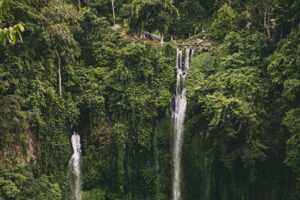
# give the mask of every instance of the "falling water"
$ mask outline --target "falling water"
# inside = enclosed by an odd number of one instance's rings
[[[176,68],[176,78],[177,76],[176,93],[173,95],[172,100],[173,104],[172,109],[172,117],[174,125],[174,130],[173,159],[174,174],[173,177],[173,200],[181,200],[181,151],[183,143],[183,138],[184,122],[186,107],[187,102],[185,93],[184,82],[188,68],[189,68],[190,60],[193,54],[193,50],[189,49],[186,49],[186,54],[184,62],[182,62],[182,53],[181,49],[177,49]]]
[[[81,192],[80,169],[80,160],[81,152],[80,137],[75,131],[71,138],[71,141],[73,149],[73,154],[70,160],[69,165],[69,176],[71,195],[71,199],[74,200],[81,200]]]

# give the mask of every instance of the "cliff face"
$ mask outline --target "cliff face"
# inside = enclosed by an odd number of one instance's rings
[[[17,136],[19,138],[13,137],[11,137],[10,140],[5,143],[2,153],[3,157],[3,161],[6,162],[16,161],[17,164],[24,166],[31,164],[36,165],[37,163],[37,150],[38,144],[34,133],[29,131],[25,131],[27,132],[22,133]]]

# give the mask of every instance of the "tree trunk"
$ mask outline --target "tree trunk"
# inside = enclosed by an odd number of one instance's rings
[[[115,17],[115,13],[114,4],[114,0],[111,0],[112,6],[112,10],[113,14],[114,26],[116,24]]]
[[[161,34],[161,40],[160,43],[162,47],[164,43],[164,36],[165,35]]]
[[[81,0],[77,0],[77,5],[79,11],[81,8]]]
[[[247,25],[246,26],[249,31],[250,29],[250,27],[252,23],[250,21],[251,14],[247,9]]]
[[[268,38],[271,39],[270,24],[270,20],[268,15],[267,17],[267,8],[264,13],[264,26],[267,32]]]
[[[58,73],[59,92],[59,95],[63,96],[62,95],[62,86],[61,71],[61,60],[58,50],[57,52],[57,48],[55,46],[55,50],[57,58]]]

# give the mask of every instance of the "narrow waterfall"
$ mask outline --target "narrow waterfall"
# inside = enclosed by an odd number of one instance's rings
[[[193,53],[193,49],[186,49],[186,54],[184,62],[182,62],[182,50],[177,48],[176,69],[176,78],[177,76],[176,92],[172,98],[173,107],[172,105],[172,119],[174,124],[173,141],[173,165],[174,169],[173,180],[173,200],[181,200],[181,154],[183,142],[184,122],[186,107],[187,102],[185,92],[184,83],[187,71],[189,67],[190,61]]]
[[[71,194],[71,199],[74,200],[81,200],[81,182],[80,177],[81,173],[80,168],[80,161],[81,151],[80,136],[75,131],[71,138],[71,141],[73,149],[73,154],[69,162],[69,182]]]

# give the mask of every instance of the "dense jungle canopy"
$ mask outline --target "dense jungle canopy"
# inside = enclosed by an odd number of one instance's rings
[[[70,137],[74,130],[81,135],[82,155],[82,200],[170,200],[172,196],[172,126],[170,112],[170,101],[176,82],[174,67],[176,63],[176,48],[193,47],[194,53],[185,82],[187,101],[182,158],[182,200],[300,200],[300,0],[0,0],[0,200],[55,200],[70,199],[68,183],[68,166],[72,151]]]

